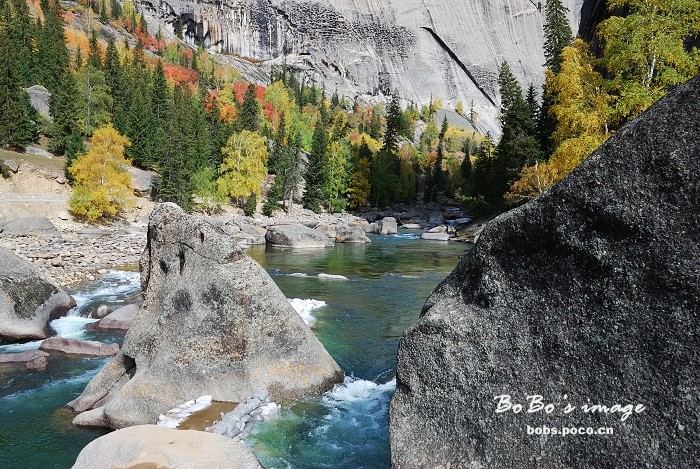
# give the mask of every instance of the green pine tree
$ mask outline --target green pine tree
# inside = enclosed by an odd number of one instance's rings
[[[239,130],[247,130],[253,132],[258,131],[260,126],[260,106],[257,99],[256,92],[256,88],[255,84],[250,84],[247,89],[243,99],[243,102],[239,111],[239,116],[237,121]]]
[[[326,183],[325,177],[326,175],[327,155],[329,140],[324,114],[318,121],[313,136],[312,147],[305,175],[306,185],[303,200],[303,207],[318,213],[321,211],[321,206],[324,201],[324,187]]]
[[[103,64],[102,63],[101,50],[98,41],[96,31],[92,30],[91,36],[89,40],[88,58],[87,65],[96,69],[102,69]]]
[[[567,17],[568,10],[563,4],[561,0],[546,0],[545,5],[544,43],[545,67],[558,75],[562,61],[561,53],[565,47],[571,45],[572,37],[572,32]]]

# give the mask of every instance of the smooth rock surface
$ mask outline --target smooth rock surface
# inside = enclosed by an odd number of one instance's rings
[[[279,247],[306,248],[325,248],[333,245],[332,241],[328,239],[324,233],[302,225],[280,225],[268,227],[266,239],[268,245]]]
[[[126,166],[124,169],[130,173],[131,177],[131,185],[135,195],[139,197],[146,197],[150,196],[153,186],[156,173],[139,169],[132,166]]]
[[[72,469],[112,469],[116,468],[149,469],[258,469],[262,468],[250,449],[245,445],[215,434],[191,430],[176,430],[154,425],[140,425],[112,432],[93,441],[81,451]]]
[[[384,217],[379,223],[379,234],[384,235],[390,235],[397,234],[398,232],[397,222],[396,218],[392,217]]]
[[[43,341],[40,346],[40,350],[51,352],[59,352],[72,355],[79,355],[100,357],[115,356],[119,351],[119,345],[115,343],[108,344],[95,341],[88,341],[59,337],[52,337]]]
[[[390,95],[395,89],[405,99],[425,106],[432,97],[440,97],[451,111],[460,99],[468,110],[472,102],[479,116],[476,127],[499,135],[497,69],[502,60],[507,60],[524,88],[531,83],[539,90],[544,80],[543,32],[544,12],[538,9],[538,3],[525,0],[334,0],[242,0],[212,1],[167,0],[152,5],[151,12],[162,17],[165,28],[171,32],[176,18],[185,23],[185,41],[194,45],[199,37],[207,49],[219,53],[235,54],[281,65],[283,61],[331,90],[336,89],[344,96],[358,96],[370,100]],[[568,9],[572,30],[576,30],[581,0],[563,0]]]
[[[434,241],[442,241],[446,242],[449,241],[450,237],[451,236],[447,233],[443,232],[432,233],[430,232],[426,232],[421,235],[421,239],[425,240]]]
[[[73,298],[52,282],[41,275],[31,264],[4,248],[0,248],[0,339],[14,341],[19,340],[44,339],[52,334],[48,322],[66,314],[75,304]]]
[[[423,309],[420,320],[403,335],[398,352],[397,387],[390,409],[391,464],[397,468],[434,467],[535,467],[543,469],[621,467],[695,467],[700,459],[700,442],[694,429],[699,428],[700,388],[700,217],[700,76],[679,87],[619,131],[566,178],[540,198],[490,221],[473,250],[432,294]],[[496,397],[505,395],[528,408],[527,396],[542,395],[544,404],[555,404],[553,413],[496,413]],[[613,427],[613,435],[568,437],[528,435],[526,428]],[[645,410],[622,421],[622,414],[584,413],[579,407],[587,403],[609,406],[643,405]],[[567,415],[563,410],[568,402],[579,409]]]
[[[371,243],[371,241],[366,235],[365,231],[361,225],[356,224],[349,226],[345,225],[337,227],[335,241],[341,243],[357,243],[355,244]]]
[[[106,423],[113,428],[155,422],[159,415],[196,395],[209,395],[218,401],[239,402],[260,389],[268,389],[276,402],[286,402],[303,397],[321,394],[343,379],[343,373],[262,267],[253,260],[228,236],[201,218],[190,216],[174,204],[159,204],[150,217],[147,245],[141,260],[141,279],[145,302],[126,334],[121,352],[97,374],[78,398],[69,404],[76,412],[104,406]]]
[[[51,95],[45,87],[40,85],[34,85],[26,89],[26,91],[30,99],[31,104],[40,115],[47,119],[51,120],[50,111],[50,103]]]

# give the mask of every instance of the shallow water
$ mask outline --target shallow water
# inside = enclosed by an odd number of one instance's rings
[[[403,331],[415,322],[428,295],[458,263],[459,257],[468,250],[468,245],[424,242],[413,233],[403,232],[401,236],[373,237],[370,245],[339,245],[334,248],[300,251],[272,248],[255,248],[247,252],[263,265],[314,331],[348,376],[344,382],[322,397],[299,402],[282,409],[278,417],[261,425],[247,441],[267,468],[389,468],[388,426],[388,404],[395,387],[395,364],[398,342]],[[0,370],[0,469],[69,468],[82,448],[105,431],[71,427],[72,413],[63,405],[78,395],[107,359],[84,359],[51,357],[46,371],[19,371]],[[121,335],[84,331],[85,317],[100,304],[118,305],[135,301],[140,289],[138,273],[112,271],[98,281],[83,285],[72,293],[78,304],[68,317],[53,323],[59,334],[77,338],[121,342]],[[9,353],[39,347],[37,343],[21,345],[0,345],[0,353]]]

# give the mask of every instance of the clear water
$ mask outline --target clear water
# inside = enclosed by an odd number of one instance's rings
[[[419,240],[413,233],[387,237],[371,236],[373,243],[368,245],[338,245],[333,249],[300,251],[268,248],[253,248],[248,253],[265,267],[288,298],[306,300],[296,304],[308,318],[314,331],[348,376],[344,383],[320,398],[298,402],[283,409],[277,418],[262,425],[247,441],[267,468],[389,468],[388,423],[388,405],[395,388],[395,364],[398,342],[403,331],[415,322],[428,294],[455,266],[469,245],[434,243]],[[79,394],[107,359],[72,359],[51,357],[47,370],[33,372],[0,370],[0,469],[69,468],[82,448],[105,431],[71,427],[72,413],[64,405]],[[78,303],[68,318],[54,324],[61,335],[119,343],[122,336],[103,333],[85,333],[85,317],[100,304],[118,305],[133,302],[139,291],[138,275],[132,272],[110,272],[101,280],[85,285],[72,292]],[[37,343],[20,346],[0,344],[0,354],[39,347]]]

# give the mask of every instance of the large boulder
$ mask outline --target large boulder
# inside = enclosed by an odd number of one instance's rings
[[[131,174],[131,186],[133,189],[135,195],[139,197],[149,197],[152,191],[155,179],[157,174],[151,171],[147,171],[136,168],[132,166],[125,166],[124,169]]]
[[[136,304],[131,304],[119,308],[108,314],[96,323],[90,325],[90,329],[126,331],[129,329],[134,318],[140,309],[140,306]]]
[[[192,430],[177,430],[155,425],[143,425],[119,430],[103,436],[91,442],[79,454],[72,469],[109,469],[117,467],[126,468],[155,468],[190,469],[202,468],[213,469],[263,469],[252,452],[246,445],[215,434]]]
[[[32,265],[5,248],[0,248],[0,339],[12,341],[43,339],[50,336],[52,332],[48,324],[52,320],[64,315],[76,304],[72,297],[62,290],[56,284],[42,276]]]
[[[40,85],[34,85],[26,89],[28,95],[32,106],[40,115],[47,119],[51,119],[50,110],[50,103],[51,95],[45,87]]]
[[[325,233],[302,225],[293,224],[291,225],[279,225],[269,227],[266,236],[266,240],[268,245],[279,247],[306,248],[322,248],[334,245],[331,239],[330,241]]]
[[[379,234],[384,235],[390,235],[397,234],[398,232],[397,222],[396,218],[392,217],[384,217],[379,223]]]
[[[59,337],[52,337],[43,341],[40,346],[40,350],[48,352],[59,352],[71,355],[102,357],[115,356],[119,351],[119,345],[115,343],[108,344],[95,341],[88,341]]]
[[[371,240],[367,236],[362,226],[358,224],[353,224],[349,225],[341,225],[337,227],[335,241],[341,243],[354,243],[358,244],[371,243]]]
[[[57,229],[49,219],[45,217],[38,217],[28,217],[4,221],[0,222],[0,234],[12,236],[27,236],[31,235],[45,237],[52,237],[60,235]]]
[[[700,423],[700,243],[700,76],[679,87],[619,131],[558,185],[531,203],[500,216],[488,224],[475,247],[428,299],[417,324],[403,334],[398,352],[397,387],[390,410],[391,463],[397,468],[432,467],[535,467],[539,468],[662,467],[695,467],[700,459],[700,444],[695,431]],[[573,429],[614,433],[563,437],[551,434]]]
[[[321,394],[343,379],[342,371],[305,324],[263,268],[248,256],[233,239],[202,219],[188,215],[174,204],[160,204],[152,212],[149,224],[147,245],[141,260],[141,280],[146,299],[125,337],[121,352],[90,382],[82,394],[69,405],[78,412],[104,405],[104,420],[112,429],[155,422],[158,416],[180,403],[202,395],[211,395],[217,401],[240,402],[261,389],[267,389],[277,402],[286,402],[307,396]]]

